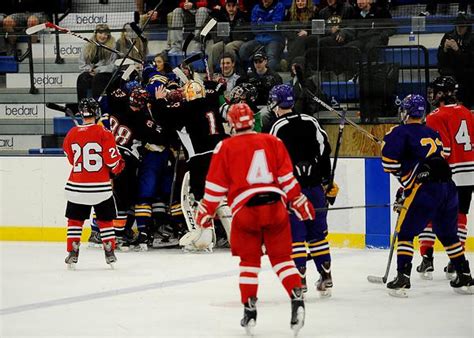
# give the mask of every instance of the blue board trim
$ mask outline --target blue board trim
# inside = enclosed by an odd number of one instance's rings
[[[386,204],[390,203],[390,184],[389,175],[383,172],[382,166],[380,158],[365,158],[365,201],[366,205],[371,205]],[[390,245],[390,208],[366,208],[366,247],[388,248]]]

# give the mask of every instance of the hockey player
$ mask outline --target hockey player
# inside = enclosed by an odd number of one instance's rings
[[[433,230],[443,245],[455,269],[458,277],[449,283],[457,293],[472,293],[471,286],[473,282],[471,277],[469,264],[464,255],[464,249],[457,235],[458,198],[455,184],[452,179],[451,169],[446,161],[442,156],[443,146],[438,133],[422,124],[425,111],[425,99],[419,95],[409,95],[402,101],[401,108],[402,124],[391,129],[384,137],[384,145],[382,149],[382,162],[384,171],[392,174],[398,178],[403,187],[404,200],[400,209],[396,227],[398,233],[397,256],[397,277],[387,284],[391,295],[401,297],[406,297],[406,289],[410,288],[410,275],[412,267],[413,251],[413,240],[427,225],[431,221]]]
[[[444,154],[451,168],[457,189],[459,202],[458,223],[458,237],[464,247],[467,236],[467,216],[470,206],[474,184],[474,118],[472,112],[457,102],[456,93],[457,83],[452,77],[444,76],[436,79],[430,85],[430,103],[437,108],[426,117],[426,125],[439,132],[444,148]],[[417,270],[423,279],[432,279],[432,271],[434,271],[433,258],[433,248],[435,237],[430,223],[419,236],[420,250],[423,259]],[[448,264],[445,270],[448,279],[453,279],[455,270],[452,264]]]
[[[282,142],[272,135],[259,134],[252,131],[254,121],[252,112],[248,105],[242,103],[231,106],[228,116],[229,122],[236,131],[236,135],[219,143],[215,148],[205,185],[205,194],[197,209],[196,220],[203,232],[198,241],[210,242],[210,235],[208,229],[212,224],[212,219],[221,200],[226,196],[232,209],[233,221],[231,236],[231,246],[232,254],[240,257],[240,282],[241,300],[244,305],[244,315],[241,324],[250,335],[256,323],[257,312],[256,310],[258,279],[261,264],[262,244],[264,244],[271,263],[291,299],[292,306],[291,319],[291,327],[297,333],[304,323],[304,306],[301,279],[291,258],[291,235],[286,204],[288,200],[290,207],[302,220],[314,219],[314,208],[303,193],[293,174],[291,160]]]
[[[94,207],[105,253],[106,263],[112,266],[117,260],[114,253],[115,245],[115,237],[113,225],[113,220],[116,216],[116,209],[112,191],[110,176],[119,174],[124,169],[124,162],[118,150],[112,133],[101,126],[95,124],[96,120],[100,115],[99,104],[93,99],[82,99],[79,104],[79,112],[83,120],[83,124],[72,128],[68,133],[64,141],[63,148],[69,162],[73,167],[65,188],[67,199],[66,217],[68,218],[67,237],[67,249],[68,255],[64,262],[72,269],[78,261],[80,241],[84,220],[89,218],[92,206]]]
[[[273,103],[275,114],[279,117],[271,128],[270,133],[282,140],[289,152],[294,168],[293,172],[302,188],[303,193],[307,196],[315,208],[323,208],[327,206],[326,195],[333,197],[337,196],[338,186],[334,183],[331,191],[326,192],[323,185],[330,176],[330,154],[331,150],[326,132],[322,128],[314,117],[304,114],[293,113],[294,99],[293,88],[288,84],[274,86],[270,92],[270,99]],[[316,287],[322,296],[330,296],[332,287],[331,260],[328,238],[327,211],[320,211],[315,220],[302,222],[294,213],[290,215],[293,245],[293,252],[292,257],[294,261],[302,279],[303,289],[307,291],[306,280],[307,247],[320,275]]]

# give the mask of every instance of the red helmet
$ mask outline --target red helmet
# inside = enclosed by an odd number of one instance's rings
[[[236,131],[246,129],[253,128],[254,122],[254,114],[250,107],[245,103],[238,103],[232,105],[229,110],[227,116],[228,121],[231,125]]]
[[[130,94],[129,100],[129,104],[130,106],[142,109],[145,107],[150,98],[150,96],[148,92],[144,89],[139,87],[135,87]]]

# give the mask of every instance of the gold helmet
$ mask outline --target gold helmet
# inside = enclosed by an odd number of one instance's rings
[[[200,83],[196,81],[189,81],[184,85],[183,90],[184,96],[187,102],[192,101],[196,99],[203,98],[205,97],[205,90],[204,86]]]

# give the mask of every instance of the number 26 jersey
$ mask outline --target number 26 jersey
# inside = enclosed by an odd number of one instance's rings
[[[117,166],[121,160],[121,156],[117,148],[114,137],[111,132],[101,126],[92,124],[73,127],[67,134],[63,144],[63,149],[69,162],[73,167],[65,187],[67,199],[74,203],[88,205],[95,205],[106,200],[112,196],[112,188],[110,180],[110,176],[111,170]]]

